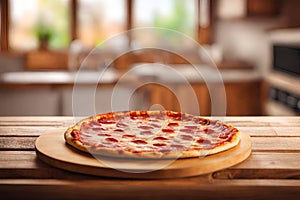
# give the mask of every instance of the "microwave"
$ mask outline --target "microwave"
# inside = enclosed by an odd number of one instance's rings
[[[273,45],[273,68],[274,70],[283,72],[295,75],[300,77],[300,45]]]

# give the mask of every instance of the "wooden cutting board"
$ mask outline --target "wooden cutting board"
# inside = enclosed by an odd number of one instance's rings
[[[162,161],[158,160],[137,160],[108,158],[96,158],[87,153],[81,152],[74,148],[66,144],[63,135],[65,129],[56,129],[43,134],[37,139],[35,144],[37,155],[43,161],[53,166],[66,170],[85,174],[109,177],[128,178],[151,179],[177,178],[182,177],[187,177],[205,174],[224,169],[230,167],[239,163],[246,159],[251,153],[251,138],[247,134],[241,133],[241,142],[235,147],[226,151],[217,154],[195,158],[171,160],[166,160]]]

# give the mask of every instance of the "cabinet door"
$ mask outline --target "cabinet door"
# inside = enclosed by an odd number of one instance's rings
[[[149,90],[149,94],[150,108],[158,108],[175,111],[188,113],[197,115],[201,114],[202,115],[210,115],[210,100],[209,93],[205,84],[199,84],[193,85],[189,87],[185,85],[175,85],[171,88],[169,88],[159,85],[154,84],[147,88]]]
[[[162,109],[169,110],[180,111],[180,105],[176,96],[176,91],[171,91],[170,89],[160,85],[153,84],[143,88],[144,90],[148,90],[149,96],[149,108],[152,109]]]
[[[250,16],[273,16],[279,14],[280,2],[282,1],[278,0],[247,0],[247,15]]]
[[[261,115],[262,113],[262,105],[263,101],[262,96],[262,83],[259,81],[255,82],[250,82],[230,83],[226,83],[225,85],[227,100],[227,115],[232,115],[236,116],[241,115]]]
[[[161,86],[157,85],[152,86],[149,91],[150,95],[150,105],[160,105],[165,109],[177,111],[183,111],[193,114],[199,114],[203,116],[218,115],[223,115],[224,110],[223,109],[222,104],[213,106],[221,106],[219,107],[215,107],[215,114],[212,113],[212,109],[211,96],[207,87],[204,83],[200,83],[196,84],[193,84],[192,87],[195,95],[198,102],[191,101],[191,94],[187,92],[187,88],[184,86],[178,86],[175,91],[172,92],[166,88]],[[230,116],[261,115],[262,113],[262,83],[259,81],[255,82],[241,82],[225,83],[226,101],[226,115]],[[200,107],[195,109],[195,105]]]

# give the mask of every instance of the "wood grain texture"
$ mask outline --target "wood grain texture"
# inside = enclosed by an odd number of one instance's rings
[[[5,137],[12,136],[10,137],[31,136],[35,136],[37,137],[47,131],[56,129],[62,126],[47,126],[43,125],[39,126],[33,126],[27,127],[29,126],[24,126],[18,125],[20,126],[14,126],[11,125],[7,126],[0,126],[0,137],[3,136],[7,136]],[[67,127],[66,128],[67,130]]]
[[[36,137],[0,137],[0,150],[34,150],[34,143],[36,139]]]
[[[295,127],[299,127],[300,122],[300,118],[298,117],[287,117],[289,116],[281,117],[266,117],[262,116],[254,117],[246,117],[240,116],[238,117],[225,117],[225,120],[226,122],[234,124],[235,126],[254,127],[291,127],[291,126]]]
[[[8,196],[14,199],[22,194],[23,198],[39,199],[42,195],[46,199],[53,199],[53,195],[58,199],[82,199],[82,197],[89,199],[164,199],[168,198],[173,199],[255,199],[267,199],[272,197],[272,200],[283,199],[298,199],[300,192],[299,188],[300,186],[299,181],[293,180],[274,180],[274,182],[267,180],[223,180],[211,181],[205,177],[188,178],[176,180],[154,180],[148,181],[142,180],[138,181],[130,180],[102,180],[80,181],[80,185],[75,181],[51,179],[43,180],[30,179],[26,181],[5,179],[0,181],[0,193]]]
[[[279,153],[253,152],[250,158],[244,162],[227,169],[214,173],[213,176],[214,178],[223,179],[283,179],[300,179],[300,172],[299,168],[300,158],[300,153]]]
[[[291,152],[294,151],[300,151],[300,138],[298,137],[271,137],[273,138],[267,137],[269,138],[261,137],[252,137],[253,145],[253,151],[274,151],[272,152],[281,151]]]
[[[17,116],[19,117],[0,117],[0,126],[6,126],[10,125],[19,126],[42,126],[42,125],[49,126],[56,126],[69,125],[74,122],[74,118],[72,117],[47,117],[43,116],[39,117],[21,117]]]
[[[188,178],[183,178],[155,180],[115,179],[85,175],[66,171],[51,166],[39,160],[34,150],[34,142],[38,136],[47,131],[59,128],[64,128],[74,123],[73,117],[0,117],[0,191],[3,197],[10,199],[22,198],[39,199],[42,194],[45,199],[81,199],[82,195],[89,199],[164,199],[168,198],[179,199],[242,199],[299,199],[300,195],[300,135],[300,117],[226,117],[225,121],[235,126],[245,133],[251,136],[253,148],[251,156],[243,162],[226,169],[205,175]]]
[[[256,179],[260,178],[269,179],[296,178],[300,178],[300,171],[299,167],[300,159],[300,153],[279,153],[253,152],[249,158],[243,162],[230,168],[213,173],[213,177],[217,179],[246,179]],[[61,178],[67,176],[69,178],[70,174],[77,175],[73,173],[66,175],[63,174],[60,169],[54,168],[47,164],[36,158],[36,153],[33,151],[2,151],[0,159],[0,178],[12,178],[10,177],[18,178],[22,177],[33,178],[37,177],[44,178]]]
[[[239,130],[250,135],[254,137],[295,137],[300,137],[300,127],[292,126],[287,128],[285,127],[256,127],[255,129],[252,127],[244,127],[236,126]]]

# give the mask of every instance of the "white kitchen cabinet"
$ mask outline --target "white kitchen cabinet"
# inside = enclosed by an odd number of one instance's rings
[[[114,105],[112,110],[112,95],[114,87],[110,86],[98,87],[94,93],[94,86],[84,84],[76,87],[77,101],[73,101],[73,86],[52,86],[46,85],[32,86],[9,87],[0,89],[0,116],[20,116],[24,115],[29,116],[34,116],[38,115],[43,116],[53,116],[58,115],[69,116],[73,116],[73,102],[76,102],[75,111],[75,115],[88,116],[95,114],[107,112],[114,110],[121,109],[118,105]],[[133,110],[148,109],[149,103],[145,95],[139,89],[139,92],[135,92],[129,99],[128,109]],[[123,102],[122,104],[126,103],[128,94],[133,89],[128,86],[123,86],[117,90],[118,94],[116,97],[118,98],[116,102]]]
[[[0,89],[0,116],[20,116],[29,115],[27,116],[46,115],[59,115],[59,102],[60,98],[58,92],[53,90],[49,87],[29,87],[27,88],[22,87],[18,88],[5,88]]]

